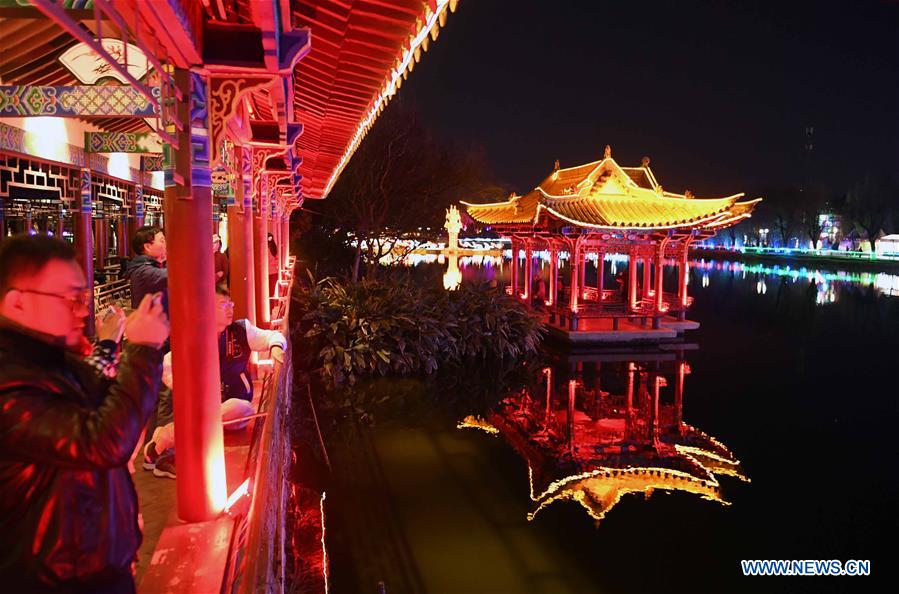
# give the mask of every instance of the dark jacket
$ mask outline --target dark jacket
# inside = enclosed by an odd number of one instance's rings
[[[162,353],[152,347],[131,345],[125,348],[115,381],[105,378],[77,357],[38,335],[0,318],[0,552],[0,590],[6,592],[99,591],[91,586],[127,573],[142,539],[137,519],[137,497],[127,464],[149,415],[154,408],[160,384]]]
[[[145,295],[156,292],[163,292],[163,311],[168,312],[167,270],[155,259],[145,255],[139,255],[129,261],[125,273],[125,278],[129,279],[131,290],[131,300],[132,308],[136,309]]]

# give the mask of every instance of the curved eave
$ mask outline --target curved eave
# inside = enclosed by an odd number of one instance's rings
[[[553,216],[576,226],[593,229],[615,231],[631,230],[642,231],[658,231],[678,229],[697,228],[701,228],[710,223],[723,217],[724,213],[719,212],[696,220],[688,221],[677,221],[666,224],[654,225],[644,225],[627,223],[597,224],[575,219],[562,214],[550,207],[540,204],[538,208],[535,220],[539,220],[541,210],[544,210]]]

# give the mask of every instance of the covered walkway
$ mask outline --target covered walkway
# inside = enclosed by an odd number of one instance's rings
[[[0,2],[0,239],[19,233],[50,234],[73,242],[94,294],[88,331],[94,331],[94,317],[111,304],[130,305],[130,288],[122,273],[135,230],[146,224],[163,227],[168,246],[167,264],[173,381],[179,388],[173,404],[178,438],[178,480],[162,482],[136,470],[146,536],[137,571],[141,592],[255,591],[261,587],[281,592],[285,586],[287,478],[291,455],[286,427],[290,390],[289,351],[284,368],[265,359],[252,362],[257,385],[254,417],[243,432],[223,432],[219,411],[221,383],[214,323],[215,281],[212,237],[219,234],[229,255],[228,274],[235,318],[287,333],[286,323],[295,259],[290,254],[290,215],[308,199],[324,199],[362,139],[445,24],[456,0],[252,0],[68,1],[34,0],[30,2]]]

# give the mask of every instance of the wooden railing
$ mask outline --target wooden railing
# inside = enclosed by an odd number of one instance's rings
[[[295,258],[290,257],[287,269],[281,271],[276,296],[272,298],[272,329],[280,330],[288,339],[288,347],[283,364],[275,361],[272,373],[265,379],[259,403],[259,412],[265,420],[255,426],[247,463],[246,476],[250,477],[250,506],[248,511],[238,522],[235,528],[228,565],[221,591],[234,594],[246,594],[258,592],[283,592],[285,587],[284,558],[288,533],[286,504],[288,499],[291,458],[289,427],[292,382],[291,347],[287,324]]]
[[[126,279],[121,279],[100,285],[94,286],[94,311],[99,313],[112,305],[116,305],[125,308],[130,308],[131,302],[131,291],[130,282]]]

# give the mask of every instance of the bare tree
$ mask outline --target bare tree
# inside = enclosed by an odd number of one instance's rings
[[[782,245],[788,248],[790,239],[794,238],[800,229],[803,219],[802,211],[800,207],[801,194],[797,187],[782,187],[770,190],[766,195],[772,214],[774,226],[781,238]]]
[[[853,221],[855,225],[866,233],[872,251],[874,251],[878,234],[886,228],[890,219],[899,209],[899,187],[894,179],[888,176],[875,178],[869,175],[853,187],[847,195],[845,206],[845,215]]]
[[[828,194],[825,188],[818,186],[814,186],[805,189],[799,193],[799,202],[798,206],[801,218],[801,225],[803,230],[810,240],[814,248],[821,236],[824,226],[823,215],[828,213],[830,206],[827,199]]]
[[[442,226],[445,208],[451,203],[470,196],[483,186],[486,168],[482,156],[475,150],[464,151],[437,142],[421,124],[415,111],[400,101],[394,101],[380,117],[336,183],[322,210],[340,232],[355,243],[354,280],[359,278],[363,261],[367,266],[367,275],[374,275],[382,258],[398,249],[401,241],[407,252],[430,237],[428,228],[438,229]]]

